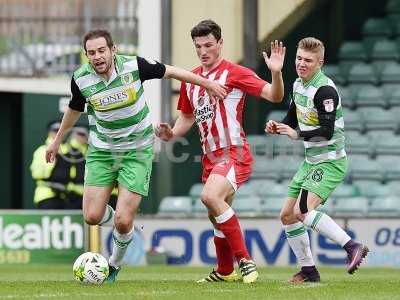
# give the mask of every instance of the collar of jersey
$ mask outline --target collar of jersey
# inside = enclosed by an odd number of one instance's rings
[[[302,84],[304,88],[307,88],[314,83],[319,80],[319,79],[323,74],[321,69],[319,69],[309,81],[305,82],[304,83],[301,79]]]
[[[222,59],[220,63],[210,70],[206,72],[204,71],[203,70],[203,66],[201,69],[202,72],[201,73],[202,76],[206,77],[210,75],[212,73],[220,66],[225,62],[225,59]]]

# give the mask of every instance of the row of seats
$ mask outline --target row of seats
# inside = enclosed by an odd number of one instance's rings
[[[388,110],[381,107],[360,107],[355,110],[351,110],[345,107],[344,106],[343,113],[345,128],[345,132],[350,131],[357,131],[363,133],[375,131],[392,131],[396,134],[400,134],[400,106],[394,107]],[[267,116],[266,121],[270,120],[281,121],[286,112],[280,112],[273,111]],[[257,138],[250,138],[250,144],[254,143],[258,144]]]
[[[398,108],[400,105],[400,84],[394,85],[388,85],[380,87],[375,86],[370,84],[362,85],[354,84],[356,85],[342,86],[337,86],[340,95],[342,100],[342,106],[349,109],[353,110],[357,108],[369,107],[373,107],[382,108],[387,110],[393,108],[399,109]],[[399,76],[400,79],[400,73]]]
[[[355,180],[373,180],[381,182],[387,182],[400,180],[400,160],[398,155],[394,155],[380,156],[375,159],[370,159],[370,157],[363,155],[358,156],[352,155],[348,160],[349,163],[346,181],[351,182]],[[298,169],[303,159],[299,157],[288,156],[283,158],[268,159],[264,156],[255,156],[255,163],[253,167],[252,178],[255,179],[267,179],[279,181],[282,181],[291,179]]]
[[[380,131],[387,130],[392,131],[397,134],[400,133],[400,127],[399,108],[393,108],[389,110],[386,110],[382,108],[374,107],[362,107],[354,111],[346,109],[344,109],[343,116],[344,114],[345,131],[358,131],[364,133],[370,131]]]
[[[343,184],[337,188],[325,204],[319,209],[333,216],[353,217],[356,216],[396,217],[400,216],[400,199],[398,196],[400,189],[397,183],[383,185],[375,181],[359,181],[351,185],[347,184]],[[287,182],[281,184],[271,181],[257,181],[253,180],[239,189],[235,196],[233,207],[239,215],[254,216],[278,216],[281,209],[287,197]],[[207,211],[200,199],[200,194],[196,193],[202,188],[202,184],[197,184],[191,188],[190,196],[178,197],[167,197],[162,200],[159,209],[159,215],[178,215],[182,214],[186,215],[195,214],[205,215]]]
[[[345,133],[346,152],[350,155],[367,155],[372,158],[390,155],[400,155],[400,135],[395,134],[395,131],[388,130],[374,131],[370,131],[365,134],[357,131],[352,131],[348,130]],[[304,147],[302,141],[294,141],[284,136],[260,135],[249,135],[247,139],[254,155],[261,158],[259,160],[271,159],[283,156],[304,157]]]
[[[400,80],[399,76],[400,72],[400,64],[393,60],[381,61],[383,60],[375,60],[370,63],[341,61],[338,65],[326,65],[322,67],[323,72],[337,84],[345,86],[349,84],[370,84],[374,85],[389,84],[398,84]]]

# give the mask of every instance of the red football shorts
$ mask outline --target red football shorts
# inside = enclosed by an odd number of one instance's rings
[[[202,182],[205,183],[210,175],[211,174],[218,174],[227,178],[227,179],[231,184],[235,191],[250,178],[252,170],[253,159],[248,144],[246,144],[242,147],[232,146],[228,148],[219,149],[202,157],[202,163],[203,169],[202,178]]]

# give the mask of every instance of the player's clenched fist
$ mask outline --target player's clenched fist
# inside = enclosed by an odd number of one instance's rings
[[[271,134],[277,134],[277,122],[273,120],[269,120],[266,125],[265,128],[265,132]]]
[[[155,133],[157,137],[158,137],[164,141],[168,141],[173,138],[173,132],[170,125],[167,123],[159,123],[155,129]]]

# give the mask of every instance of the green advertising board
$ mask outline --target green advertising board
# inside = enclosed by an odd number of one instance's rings
[[[0,264],[9,264],[46,263],[50,264],[57,263],[70,263],[85,250],[85,229],[81,211],[46,211],[24,210],[0,210]]]

